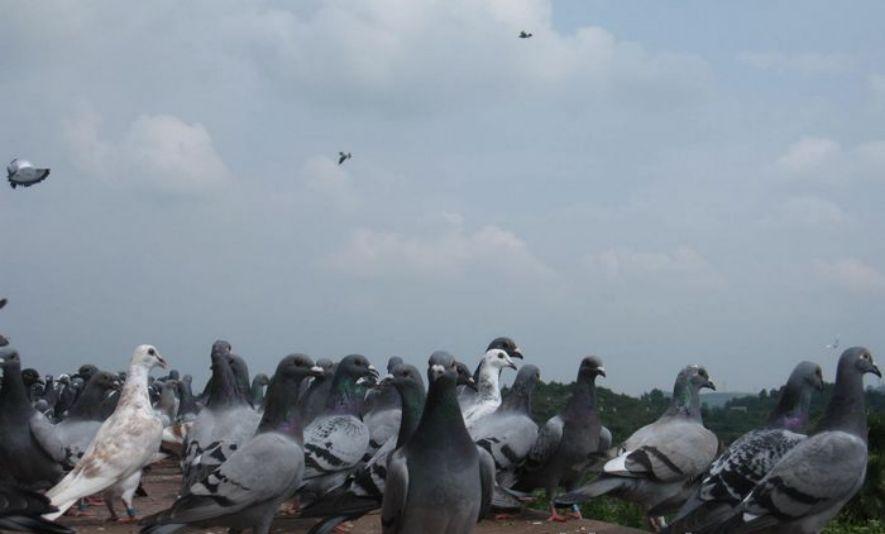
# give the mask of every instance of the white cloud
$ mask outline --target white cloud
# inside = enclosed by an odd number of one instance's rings
[[[628,249],[611,248],[585,257],[584,263],[592,276],[600,276],[611,282],[638,283],[654,285],[674,285],[705,288],[714,288],[723,286],[725,281],[721,274],[713,267],[707,259],[692,247],[681,246],[671,251],[663,252],[645,252]]]
[[[784,223],[813,227],[842,225],[849,221],[849,217],[839,206],[832,202],[824,199],[812,196],[797,196],[786,200],[780,208],[780,217]]]
[[[513,233],[494,225],[485,226],[474,232],[465,231],[460,224],[454,224],[432,235],[418,236],[362,228],[355,231],[345,248],[326,259],[335,270],[360,277],[372,278],[409,276],[413,277],[442,278],[458,277],[474,272],[503,276],[513,279],[548,277],[552,272],[543,262],[533,255],[525,242]]]
[[[844,289],[857,293],[871,293],[880,294],[885,292],[885,276],[879,270],[858,258],[844,258],[835,260],[816,260],[813,265],[816,274],[823,279]]]
[[[795,72],[808,75],[829,75],[842,73],[854,68],[856,61],[852,55],[833,53],[803,53],[791,54],[780,52],[744,52],[737,55],[739,62],[761,70],[781,72]]]
[[[831,139],[822,137],[804,137],[790,146],[787,150],[777,161],[778,166],[792,173],[801,174],[817,171],[840,156],[842,151],[841,146]]]
[[[232,175],[214,148],[211,137],[202,123],[189,124],[172,115],[142,115],[136,118],[118,139],[103,138],[100,131],[101,121],[97,114],[89,113],[64,121],[64,134],[74,162],[85,172],[117,184],[127,184],[172,194],[200,194],[230,183]]]

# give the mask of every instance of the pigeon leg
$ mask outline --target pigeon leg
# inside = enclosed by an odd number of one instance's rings
[[[572,508],[572,510],[568,515],[568,517],[575,518],[573,519],[583,520],[583,517],[580,508],[581,507],[577,504],[573,504],[571,508]]]
[[[519,514],[511,513],[499,513],[494,515],[494,520],[499,521],[513,520],[519,517]]]
[[[119,517],[116,512],[113,503],[113,496],[107,496],[104,500],[106,506],[109,512],[109,517],[107,521],[111,522],[115,522],[119,521]]]
[[[550,510],[551,514],[546,521],[551,522],[566,522],[568,519],[568,517],[560,515],[557,510],[551,499]]]

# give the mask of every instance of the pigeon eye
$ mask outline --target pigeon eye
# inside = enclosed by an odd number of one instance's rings
[[[154,356],[156,355],[156,351],[152,348],[149,348],[147,352],[149,356]]]

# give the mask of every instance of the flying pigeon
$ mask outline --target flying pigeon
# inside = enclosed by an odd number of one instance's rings
[[[29,161],[21,159],[14,159],[7,165],[8,179],[10,185],[13,189],[18,186],[29,187],[44,180],[50,173],[50,169],[40,168],[35,168]]]
[[[553,505],[553,498],[559,485],[571,490],[580,482],[586,469],[600,451],[600,418],[596,403],[596,390],[595,381],[598,376],[605,376],[605,370],[601,360],[595,356],[588,356],[582,360],[574,390],[566,405],[559,414],[549,419],[539,431],[537,438],[529,452],[525,463],[517,472],[517,483],[513,486],[517,491],[527,492],[543,487],[551,504],[549,521],[566,521],[566,517],[560,515]]]
[[[0,298],[0,309],[2,309],[7,303],[7,298]]]
[[[477,380],[477,395],[467,397],[460,405],[468,429],[478,419],[495,411],[501,405],[501,396],[499,380],[501,371],[505,368],[517,369],[509,355],[505,350],[497,349],[492,349],[487,351],[483,357],[479,371],[479,380]]]
[[[870,373],[881,378],[881,373],[868,350],[862,347],[854,347],[845,350],[839,359],[835,385],[830,402],[815,431],[806,439],[792,449],[759,481],[737,509],[733,518],[728,524],[729,532],[743,533],[764,530],[775,532],[815,533],[822,531],[827,524],[862,486],[867,468],[868,454],[868,429],[864,403],[863,374]]]
[[[54,428],[48,419],[33,408],[28,398],[21,374],[21,364],[18,352],[6,339],[0,336],[0,368],[3,372],[2,383],[0,387],[0,457],[0,472],[4,479],[10,479],[26,489],[41,490],[49,488],[62,478],[65,455],[64,447],[55,434]]]
[[[833,343],[829,344],[824,347],[827,349],[834,350],[838,349],[840,345],[840,341],[838,337],[837,336],[833,342]]]
[[[494,483],[494,463],[489,454],[474,444],[459,414],[456,392],[458,373],[455,359],[447,352],[437,351],[430,356],[428,367],[429,390],[421,420],[408,442],[389,456],[387,467],[387,476],[381,516],[383,534],[422,532],[452,534],[472,533],[479,519],[485,516],[490,506]]]
[[[79,499],[109,490],[109,494],[119,493],[124,494],[137,488],[142,468],[153,460],[159,450],[163,427],[150,404],[147,389],[148,375],[154,367],[167,367],[166,361],[152,345],[140,345],[134,351],[116,410],[103,424],[83,457],[72,471],[46,494],[59,512],[45,515],[50,520],[57,518]],[[124,502],[130,520],[134,520],[135,512],[131,502]]]
[[[532,33],[528,33],[525,31],[521,31],[519,35],[519,38],[524,39],[530,38],[534,35]]]
[[[813,362],[802,361],[796,366],[781,392],[778,403],[771,413],[765,426],[751,431],[738,438],[712,465],[709,472],[691,498],[685,503],[667,529],[669,533],[693,532],[698,533],[713,529],[732,515],[733,510],[786,453],[807,437],[802,432],[809,419],[812,392],[824,389],[821,367]]]
[[[184,447],[182,490],[204,479],[207,475],[224,462],[234,450],[254,435],[261,416],[252,408],[237,379],[232,368],[231,347],[227,341],[217,340],[211,348],[212,374],[206,405],[197,415],[185,438]]]
[[[327,400],[325,413],[314,420],[304,429],[304,444],[306,468],[304,476],[305,486],[300,492],[303,501],[310,501],[309,496],[322,495],[341,484],[349,471],[362,460],[369,446],[369,429],[359,417],[361,398],[356,393],[356,383],[359,378],[372,376],[377,377],[378,372],[363,355],[349,355],[339,362],[332,380],[331,393]]]
[[[34,532],[49,534],[72,534],[73,530],[40,517],[55,510],[50,504],[49,499],[42,494],[34,492],[12,485],[7,482],[0,482],[0,531],[11,531]]]
[[[340,165],[345,161],[352,158],[352,154],[349,152],[345,153],[343,152],[339,152],[338,166],[339,165]]]
[[[233,530],[250,528],[256,534],[266,534],[281,503],[292,495],[300,484],[304,470],[304,452],[302,448],[302,425],[295,407],[299,397],[299,390],[306,376],[322,372],[307,355],[293,354],[282,359],[268,388],[267,406],[256,435],[232,453],[230,457],[202,480],[189,487],[169,509],[143,520],[143,533],[170,533],[187,526],[202,527],[223,526]]]
[[[658,420],[637,430],[620,447],[618,456],[605,464],[601,475],[591,483],[556,500],[556,505],[571,505],[607,494],[642,505],[654,530],[660,530],[662,519],[657,517],[664,513],[677,510],[689,496],[695,482],[707,469],[715,458],[719,447],[719,441],[715,434],[703,426],[701,418],[701,406],[698,392],[702,388],[715,389],[705,368],[690,364],[677,375],[670,407]]]

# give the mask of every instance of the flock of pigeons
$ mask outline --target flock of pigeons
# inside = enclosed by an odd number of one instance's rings
[[[363,355],[350,355],[336,362],[293,353],[280,361],[272,378],[259,374],[251,380],[247,364],[226,341],[216,341],[211,348],[211,376],[202,392],[194,394],[191,379],[174,371],[154,380],[149,372],[168,363],[152,345],[137,346],[125,373],[110,373],[85,364],[74,375],[54,378],[23,367],[19,353],[0,335],[0,529],[41,532],[69,532],[56,518],[104,501],[115,520],[114,502],[123,501],[127,521],[137,521],[133,500],[139,490],[142,471],[152,463],[174,454],[180,459],[182,482],[176,501],[164,511],[140,519],[143,533],[170,533],[186,527],[223,527],[266,534],[279,511],[317,520],[310,533],[338,532],[346,523],[378,509],[384,533],[468,533],[482,518],[516,513],[542,489],[550,500],[550,520],[562,521],[581,516],[577,504],[604,494],[641,504],[653,529],[669,532],[819,532],[861,486],[867,463],[867,430],[862,378],[865,373],[881,374],[866,348],[849,348],[840,356],[833,398],[814,432],[803,434],[813,393],[824,385],[820,366],[802,361],[791,374],[766,425],[743,436],[722,452],[718,438],[702,424],[699,390],[714,387],[705,368],[691,364],[677,374],[670,409],[615,448],[597,407],[595,381],[606,374],[601,359],[591,355],[581,360],[572,395],[561,412],[539,427],[532,419],[532,394],[541,377],[536,365],[522,364],[507,395],[502,398],[499,377],[524,357],[511,338],[493,339],[474,372],[445,351],[433,352],[426,368],[427,387],[418,368],[391,357],[384,378]],[[676,514],[667,526],[663,514]]]

